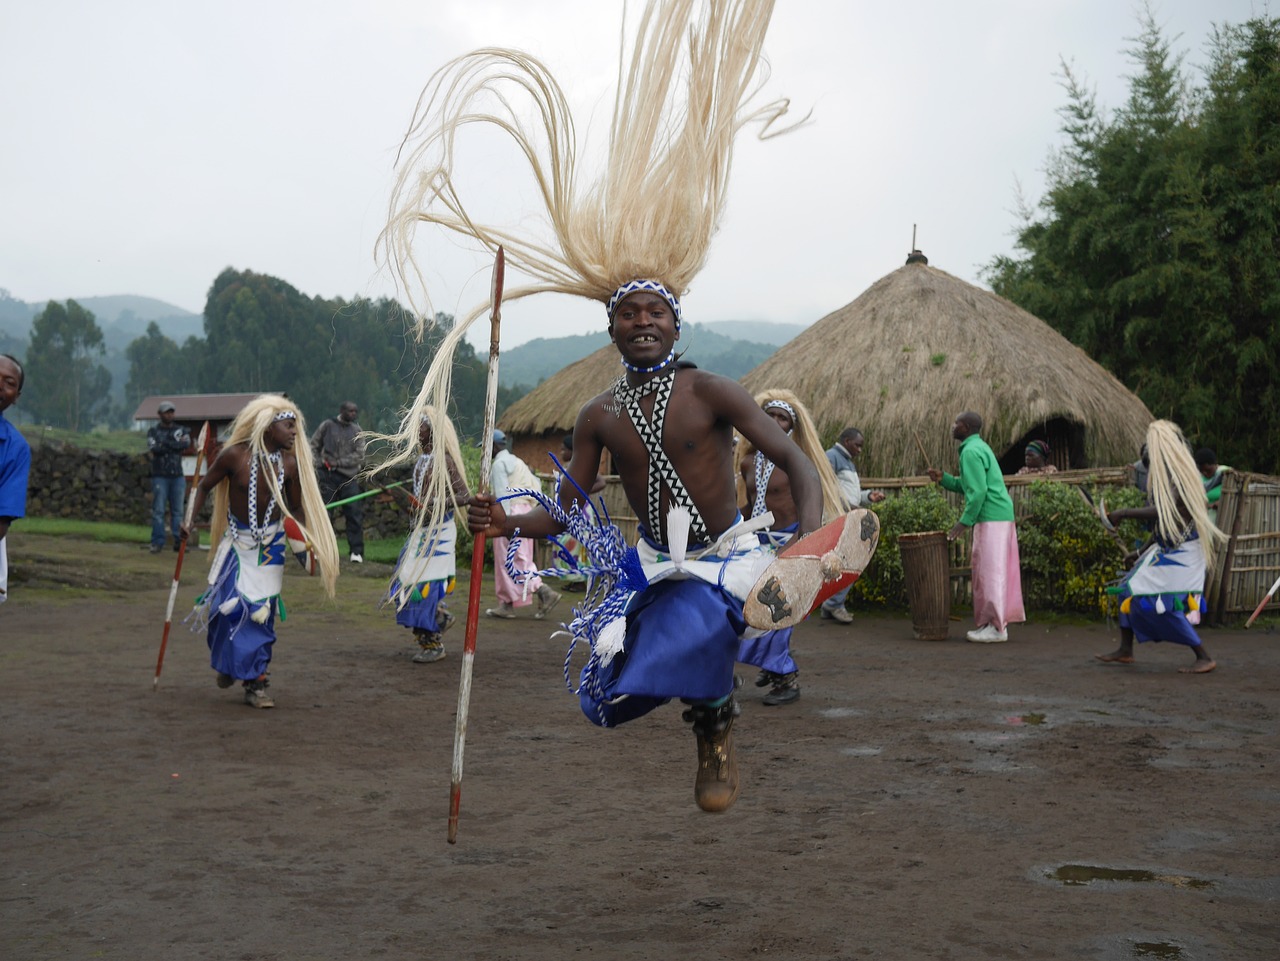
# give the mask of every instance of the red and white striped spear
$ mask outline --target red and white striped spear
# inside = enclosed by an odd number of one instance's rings
[[[486,538],[482,532],[474,535],[463,657],[460,680],[452,763],[450,803],[448,821],[448,843],[456,843],[463,771],[463,761],[479,615]],[[480,480],[480,493],[488,493],[497,398],[501,307],[504,283],[505,257],[503,248],[499,246],[496,253],[491,288],[490,337]],[[495,558],[495,564],[502,560]]]
[[[153,692],[157,690],[165,655],[187,542],[187,537],[182,537],[179,542],[177,558],[169,598],[153,683]],[[184,527],[189,528],[192,522],[196,491],[201,478],[201,470],[204,460],[210,422],[205,421],[198,436],[196,457],[191,488],[184,515]]]

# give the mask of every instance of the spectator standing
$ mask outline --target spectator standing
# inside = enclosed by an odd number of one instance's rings
[[[149,429],[147,437],[148,449],[151,460],[152,511],[151,554],[163,550],[165,539],[165,517],[168,512],[174,552],[179,549],[185,491],[185,477],[181,456],[191,445],[189,430],[175,422],[176,412],[173,402],[165,401],[158,406],[159,423]]]
[[[22,365],[12,355],[2,354],[0,358],[0,604],[7,600],[7,534],[12,521],[24,516],[31,456],[28,441],[3,416],[3,411],[14,404],[20,396],[25,377]]]
[[[1041,475],[1057,473],[1057,467],[1049,462],[1051,451],[1050,447],[1046,441],[1037,439],[1029,442],[1024,452],[1024,466],[1017,471],[1017,475]]]
[[[948,541],[954,541],[970,526],[973,531],[971,556],[974,617],[977,627],[965,635],[970,642],[990,643],[1007,641],[1007,624],[1025,621],[1020,579],[1020,569],[1014,511],[999,464],[991,448],[979,435],[983,421],[977,413],[969,411],[957,416],[952,427],[953,438],[960,442],[958,477],[929,467],[928,476],[947,490],[965,495],[965,507],[959,522],[947,533]]]
[[[1143,443],[1138,460],[1129,465],[1133,486],[1141,490],[1144,494],[1148,494],[1150,463],[1148,445]]]
[[[499,536],[493,538],[495,590],[499,603],[497,608],[486,609],[485,614],[492,617],[515,618],[516,608],[529,605],[528,593],[534,594],[539,601],[535,618],[543,619],[561,599],[561,595],[542,583],[536,576],[526,579],[523,587],[515,583],[505,564],[511,538]],[[501,501],[512,489],[541,490],[540,484],[526,464],[507,449],[505,432],[494,429],[492,446],[493,458],[490,470],[490,485],[492,496]],[[534,570],[533,538],[520,537],[513,566],[519,571]],[[501,502],[506,514],[517,517],[533,510],[535,501],[528,497],[519,497]]]
[[[862,430],[851,426],[842,431],[835,445],[826,451],[826,456],[839,484],[845,503],[846,511],[884,501],[885,496],[882,491],[863,491],[855,460],[862,452],[865,441]],[[844,588],[822,603],[820,610],[820,618],[833,620],[843,624],[850,624],[854,620],[844,604],[851,586]]]
[[[311,445],[321,494],[326,504],[356,496],[361,492],[358,476],[363,467],[365,458],[365,443],[357,417],[360,409],[353,401],[347,400],[341,405],[338,416],[324,421],[311,437]],[[356,500],[343,505],[341,509],[346,523],[346,535],[352,563],[362,563],[364,550],[362,501]]]
[[[1218,507],[1223,491],[1223,481],[1227,473],[1231,471],[1231,467],[1219,464],[1215,451],[1205,446],[1195,451],[1194,460],[1197,468],[1202,478],[1208,504],[1208,515],[1211,522],[1216,525],[1218,516]]]

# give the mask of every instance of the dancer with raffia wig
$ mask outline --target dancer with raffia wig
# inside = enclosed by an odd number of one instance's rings
[[[1155,523],[1153,534],[1136,557],[1136,562],[1121,584],[1110,590],[1120,598],[1120,646],[1110,653],[1094,655],[1107,664],[1134,664],[1133,647],[1135,636],[1138,641],[1167,641],[1187,645],[1195,655],[1193,664],[1179,669],[1180,673],[1208,673],[1216,667],[1196,632],[1202,606],[1202,593],[1207,572],[1212,570],[1215,546],[1228,538],[1210,521],[1202,478],[1179,426],[1159,419],[1148,427],[1145,446],[1150,460],[1148,490],[1151,503],[1144,507],[1119,509],[1107,513],[1112,524],[1131,519]]]
[[[745,495],[745,509],[752,518],[772,513],[773,525],[759,533],[760,541],[775,552],[787,544],[797,529],[797,513],[788,476],[761,452],[743,443],[739,470]],[[797,445],[817,468],[823,492],[824,523],[843,513],[843,499],[839,483],[826,457],[807,409],[791,391],[776,389],[757,394],[754,399],[761,407]],[[785,628],[742,640],[737,660],[761,668],[754,684],[759,687],[771,686],[771,690],[761,700],[765,706],[774,706],[792,703],[799,699],[798,668],[789,649],[793,629]]]
[[[286,614],[280,598],[286,553],[303,545],[290,545],[285,524],[296,531],[312,555],[327,594],[333,598],[338,570],[338,549],[319,489],[308,444],[296,442],[300,434],[305,438],[305,428],[297,408],[283,396],[267,394],[250,401],[233,421],[227,441],[196,488],[191,516],[193,524],[210,492],[214,495],[210,528],[213,551],[207,590],[197,601],[194,630],[205,625],[218,687],[228,688],[242,680],[246,704],[258,708],[273,708],[267,675],[276,636],[274,624],[278,609],[282,621]],[[192,528],[182,525],[182,538],[188,537]],[[307,517],[315,519],[314,527],[307,526]]]
[[[431,663],[446,657],[441,635],[456,621],[445,602],[454,587],[456,571],[456,530],[455,513],[452,509],[433,527],[415,529],[406,541],[399,558],[396,572],[390,588],[389,599],[397,605],[396,623],[412,630],[420,649],[411,660],[415,663]],[[420,456],[413,470],[413,496],[420,500],[437,465],[443,463],[449,475],[449,490],[455,509],[469,504],[472,496],[462,471],[463,460],[455,429],[447,416],[437,416],[433,419],[444,428],[439,435],[433,433],[431,415],[423,415],[419,431]]]
[[[576,689],[586,715],[606,727],[641,715],[674,697],[685,701],[699,748],[695,800],[706,811],[724,811],[736,800],[739,782],[731,730],[736,714],[733,667],[743,631],[742,600],[769,557],[737,510],[732,435],[735,428],[790,476],[801,535],[821,522],[821,489],[813,466],[738,383],[676,362],[683,295],[702,266],[722,213],[736,133],[754,123],[764,131],[788,110],[785,102],[748,107],[762,83],[761,49],[773,6],[768,0],[653,0],[644,7],[629,58],[621,64],[604,171],[595,179],[579,168],[574,122],[557,82],[540,62],[526,53],[490,48],[461,57],[436,72],[423,95],[406,143],[390,220],[380,243],[406,284],[423,279],[411,245],[419,223],[433,224],[477,240],[492,253],[501,244],[509,266],[535,282],[506,291],[504,309],[530,294],[555,290],[604,302],[611,336],[625,369],[614,387],[587,403],[576,418],[572,459],[556,499],[528,514],[510,518],[491,496],[478,496],[468,511],[470,530],[493,536],[545,536],[570,528],[592,557],[591,589],[567,627],[592,650]],[[489,226],[472,217],[455,185],[456,135],[478,123],[489,123],[510,136],[531,167],[546,213],[536,230],[555,242],[526,239],[518,229]],[[642,526],[640,545],[628,549],[611,525],[578,526],[574,506],[585,501],[605,449],[610,450],[626,495]],[[488,304],[478,305],[443,340],[418,397],[401,424],[401,447],[428,403],[441,410],[448,401],[453,350]],[[438,472],[426,497],[425,514],[439,518],[448,507],[443,474]],[[533,127],[518,112],[527,103]]]

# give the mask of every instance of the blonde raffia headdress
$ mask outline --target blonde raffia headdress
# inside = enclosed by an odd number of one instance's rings
[[[1179,544],[1187,537],[1189,526],[1198,532],[1207,570],[1213,571],[1217,545],[1229,539],[1209,518],[1202,478],[1183,433],[1176,423],[1165,420],[1156,420],[1149,425],[1146,440],[1150,463],[1148,488],[1157,511],[1157,531],[1166,544]]]
[[[616,307],[620,289],[637,281],[661,287],[679,317],[679,301],[703,265],[724,206],[736,135],[748,124],[758,123],[762,139],[790,106],[785,99],[749,108],[767,74],[761,51],[774,0],[649,0],[643,8],[629,58],[621,58],[605,167],[594,180],[579,168],[575,125],[564,94],[546,67],[532,55],[504,48],[483,48],[449,62],[434,74],[423,91],[403,146],[387,225],[379,240],[379,255],[388,262],[418,315],[419,335],[433,313],[413,244],[418,224],[430,224],[479,242],[490,253],[503,246],[509,266],[535,281],[506,291],[507,303],[542,291],[577,294]],[[458,135],[470,124],[492,125],[506,133],[528,161],[542,202],[539,227],[554,237],[554,244],[513,230],[475,221],[455,186],[454,166]],[[473,308],[444,338],[415,401],[402,417],[392,464],[412,459],[417,426],[427,406],[448,411],[453,354],[473,321],[488,311],[488,303]],[[433,516],[448,508],[444,472],[435,472],[424,504]],[[521,114],[524,104],[532,108],[532,123]]]
[[[282,395],[263,394],[246,404],[232,423],[226,445],[247,444],[251,456],[265,466],[268,455],[265,445],[265,435],[275,421],[291,418],[297,422],[297,440],[292,451],[296,459],[303,510],[307,523],[298,523],[315,557],[318,574],[329,597],[334,597],[339,567],[339,556],[336,539],[318,484],[304,420],[298,408]],[[215,488],[210,524],[210,541],[216,546],[226,529],[229,500],[229,480],[225,480]],[[274,471],[268,467],[260,471],[274,497],[280,516],[299,520],[290,510]],[[211,554],[211,563],[216,557],[216,551]]]

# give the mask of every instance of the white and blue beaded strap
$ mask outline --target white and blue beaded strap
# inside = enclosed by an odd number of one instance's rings
[[[671,306],[675,321],[676,330],[679,331],[682,321],[682,312],[679,299],[660,282],[655,280],[640,279],[631,281],[618,287],[607,303],[607,312],[611,324],[618,306],[625,297],[632,293],[640,291],[652,292],[662,297]]]
[[[296,412],[292,410],[282,410],[273,418],[273,422],[291,419],[296,420],[297,416]]]
[[[420,500],[423,498],[423,486],[433,458],[433,454],[421,454],[415,465],[413,473],[413,489],[414,497]]]
[[[273,492],[263,513],[261,523],[259,523],[257,508],[259,472],[259,457],[253,456],[250,461],[248,487],[248,524],[250,532],[256,543],[262,544],[266,530],[270,524],[271,515],[276,506],[276,498]],[[269,464],[277,478],[277,486],[282,490],[285,479],[282,453],[277,451],[263,457]],[[234,522],[234,518],[228,509],[229,518]]]
[[[751,513],[752,519],[765,513],[766,509],[765,503],[767,487],[776,465],[770,460],[766,458],[763,452],[757,451],[755,455],[755,496]]]

